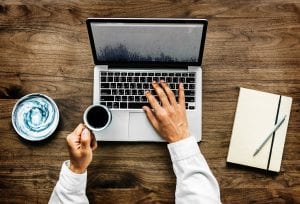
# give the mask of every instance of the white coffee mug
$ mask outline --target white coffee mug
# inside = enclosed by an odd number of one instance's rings
[[[84,113],[83,118],[85,124],[90,130],[95,131],[99,131],[103,130],[109,126],[112,119],[112,115],[111,112],[106,106],[102,105],[91,105],[86,109]]]

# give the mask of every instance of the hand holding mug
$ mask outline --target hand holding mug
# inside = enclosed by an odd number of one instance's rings
[[[70,158],[70,166],[69,168],[75,173],[76,173],[80,174],[85,172],[90,163],[91,163],[93,154],[92,152],[97,148],[97,144],[96,140],[94,136],[83,124],[79,124],[74,131],[67,136],[67,141]]]

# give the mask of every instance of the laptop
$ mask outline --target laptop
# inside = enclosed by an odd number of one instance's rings
[[[207,25],[207,20],[203,19],[137,18],[88,18],[86,22],[94,61],[93,104],[102,104],[107,106],[111,110],[112,116],[112,121],[108,128],[99,132],[94,132],[97,140],[101,141],[164,142],[165,140],[159,136],[148,121],[142,107],[149,104],[145,95],[145,91],[149,90],[152,94],[156,94],[152,87],[151,83],[153,80],[158,81],[162,79],[166,81],[177,97],[178,95],[178,86],[179,82],[183,82],[185,90],[187,116],[191,136],[195,137],[197,141],[201,141],[202,113],[202,68],[201,68]]]

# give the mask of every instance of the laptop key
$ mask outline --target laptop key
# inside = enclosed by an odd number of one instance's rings
[[[117,83],[117,87],[118,89],[123,87],[123,84],[121,83]]]
[[[143,84],[143,89],[149,89],[149,84]]]
[[[112,108],[112,102],[107,102],[107,106],[108,108]]]
[[[112,89],[112,95],[117,95],[117,89]]]
[[[109,83],[100,83],[100,87],[103,88],[109,88]]]
[[[135,89],[136,88],[136,84],[134,83],[130,83],[129,87],[130,85],[130,89]]]
[[[187,78],[186,79],[186,83],[195,83],[195,78],[189,77]]]
[[[128,108],[131,109],[142,109],[143,106],[149,106],[150,108],[150,104],[148,103],[128,103]]]
[[[114,82],[119,82],[119,77],[114,77]]]
[[[195,91],[193,90],[185,90],[185,96],[194,96],[195,95]]]
[[[140,101],[140,96],[135,96],[135,101],[138,102]]]
[[[194,110],[195,108],[195,106],[189,106],[190,111],[191,110]]]
[[[121,102],[120,105],[120,109],[127,109],[127,103],[125,102]]]
[[[138,95],[144,95],[145,93],[145,91],[143,90],[138,90]]]
[[[128,101],[134,101],[134,96],[128,96]]]
[[[195,98],[193,97],[185,97],[185,101],[188,102],[195,102]]]
[[[113,108],[119,108],[119,102],[113,102]]]
[[[140,82],[147,82],[146,77],[140,77]]]
[[[125,89],[125,95],[131,95],[131,90],[127,89],[126,91]]]
[[[101,92],[100,92],[102,96],[109,95],[111,95],[111,90],[109,89],[101,89]]]
[[[115,101],[121,101],[121,96],[115,96]]]
[[[137,95],[137,90],[133,89],[135,90],[132,90],[132,95]]]
[[[179,80],[179,82],[185,83],[185,78],[181,77]]]
[[[142,102],[146,102],[147,101],[147,97],[145,96],[141,96],[141,100]]]
[[[100,96],[100,101],[114,101],[114,96]]]

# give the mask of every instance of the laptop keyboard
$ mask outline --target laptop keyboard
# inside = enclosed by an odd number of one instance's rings
[[[195,109],[195,92],[196,72],[134,72],[104,71],[100,71],[100,104],[106,105],[108,108],[115,109],[140,109],[144,106],[150,106],[144,92],[149,91],[159,100],[157,95],[151,84],[154,80],[158,82],[162,80],[166,81],[178,100],[178,86],[180,81],[184,84],[185,94],[186,109],[191,110]]]

